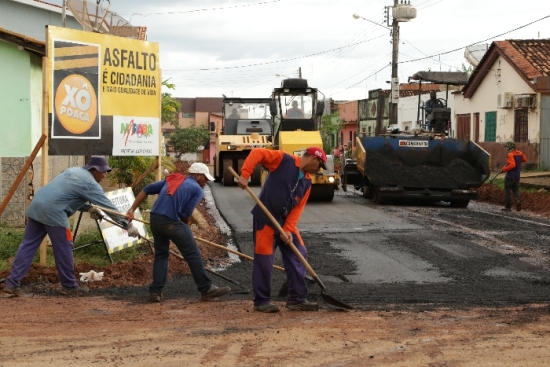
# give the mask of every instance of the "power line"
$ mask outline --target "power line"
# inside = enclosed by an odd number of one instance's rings
[[[178,11],[160,12],[143,14],[139,13],[134,13],[131,15],[129,21],[134,15],[138,15],[143,17],[147,17],[153,15],[167,15],[184,14],[197,12],[208,11],[225,10],[235,8],[249,7],[274,3],[282,1],[280,0],[271,0],[253,4],[246,4],[221,7],[212,8],[198,9],[186,11]]]
[[[413,62],[447,54],[454,52],[459,51],[465,48],[494,39],[515,31],[526,27],[545,19],[550,18],[550,14],[541,18],[511,30],[489,38],[464,46],[455,49],[440,53],[420,58],[404,61],[398,62],[398,64],[407,63]]]

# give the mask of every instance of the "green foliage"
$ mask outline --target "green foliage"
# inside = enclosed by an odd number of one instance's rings
[[[463,62],[461,66],[463,72],[464,72],[470,77],[473,72],[474,69],[472,65],[470,65],[466,66]]]
[[[120,156],[118,157],[109,157],[108,160],[110,166],[113,170],[107,177],[112,185],[118,184],[120,186],[124,186],[128,187],[144,172],[155,163],[158,157],[142,156]],[[155,181],[155,177],[156,171],[153,171],[138,184],[134,190],[134,194],[135,196],[141,191],[143,187]],[[161,162],[162,166],[166,167],[171,171],[175,171],[175,166],[169,157],[162,157]]]
[[[161,119],[163,123],[169,123],[174,126],[178,126],[178,113],[181,109],[181,104],[177,99],[172,97],[170,93],[164,92],[162,95],[161,104],[161,108],[162,114]],[[169,79],[162,81],[162,85],[169,89],[175,89],[175,85],[171,83],[167,83]]]
[[[193,153],[198,151],[198,147],[209,142],[210,132],[206,126],[202,125],[197,127],[193,126],[182,128],[176,127],[176,131],[170,136],[170,145],[173,147],[176,154],[175,156],[178,160],[183,153]]]
[[[331,154],[332,150],[335,148],[337,139],[334,138],[344,126],[344,122],[339,115],[338,112],[334,112],[334,113],[327,115],[322,116],[320,127],[321,136],[323,143],[323,147],[326,153]]]
[[[101,242],[101,234],[95,229],[87,232],[77,233],[74,244],[75,248],[94,242],[98,242],[90,246],[78,250],[74,252],[75,263],[89,263],[98,268],[110,265],[110,261],[105,248]],[[0,271],[8,271],[11,267],[12,261],[23,238],[25,229],[8,227],[0,224]],[[150,251],[147,243],[136,246],[133,246],[124,250],[116,252],[111,255],[115,263],[118,262],[130,261]],[[46,254],[46,266],[51,267],[55,266],[52,247],[48,247]],[[32,261],[39,262],[39,250]]]
[[[14,257],[19,245],[23,239],[24,229],[8,227],[4,225],[0,225],[0,271],[9,270],[11,266],[11,262],[7,261],[11,258]]]

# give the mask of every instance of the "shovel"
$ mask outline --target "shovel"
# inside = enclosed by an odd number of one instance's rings
[[[494,180],[498,175],[502,173],[502,169],[497,173],[491,178],[490,177],[489,183],[492,184]]]
[[[321,295],[324,300],[328,303],[335,306],[346,309],[352,309],[354,308],[346,304],[335,299],[327,293],[326,288],[313,269],[307,261],[292,242],[292,241],[285,242],[292,250],[306,268],[308,272],[317,283],[320,287],[322,291]],[[247,191],[257,204],[269,218],[273,225],[280,233],[284,233],[284,231],[280,225],[265,206],[259,199],[256,195],[250,188],[251,187],[245,186]],[[233,167],[228,167],[228,169],[238,180],[239,176],[232,168]]]
[[[252,257],[240,252],[231,249],[226,247],[209,241],[198,237],[194,237],[195,239],[211,246],[216,247],[235,254],[239,256],[248,260],[253,261]],[[94,205],[94,206],[103,211],[120,216],[124,216],[124,214],[117,211],[112,210],[100,206]],[[138,218],[132,219],[150,226],[149,222]],[[276,265],[272,265],[274,269],[284,272],[284,268]],[[116,225],[117,224],[104,218],[104,219]]]

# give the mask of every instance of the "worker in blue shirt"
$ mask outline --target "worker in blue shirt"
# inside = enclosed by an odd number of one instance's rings
[[[99,219],[102,215],[98,208],[92,207],[88,202],[116,211],[117,207],[106,196],[100,183],[111,170],[105,158],[101,156],[92,156],[85,167],[74,167],[67,169],[43,187],[37,191],[26,212],[28,219],[23,239],[15,256],[10,273],[6,281],[4,292],[19,297],[22,293],[20,285],[21,280],[25,277],[40,246],[45,236],[48,235],[51,241],[56,266],[62,288],[60,294],[65,295],[80,295],[88,292],[88,288],[77,284],[74,270],[73,241],[69,223],[69,219],[77,210],[89,212],[92,219]],[[139,231],[122,216],[112,216],[115,221],[128,231],[128,237],[139,237]]]
[[[208,180],[214,180],[205,164],[201,163],[193,163],[188,170],[188,176],[177,172],[166,176],[165,180],[158,181],[148,185],[138,194],[129,210],[126,214],[126,218],[131,221],[134,217],[134,212],[148,195],[158,195],[156,200],[151,210],[150,223],[150,228],[153,235],[155,252],[153,267],[153,281],[149,288],[150,295],[149,302],[161,302],[164,298],[162,293],[167,277],[170,240],[174,243],[186,261],[190,269],[198,290],[201,294],[201,301],[207,301],[225,295],[231,291],[230,287],[218,287],[213,284],[206,272],[199,248],[196,243],[188,223],[193,211],[202,199],[204,194],[203,188]]]

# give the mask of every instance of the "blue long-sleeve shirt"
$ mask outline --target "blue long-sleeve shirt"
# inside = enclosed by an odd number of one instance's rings
[[[190,218],[193,211],[202,199],[204,194],[203,190],[193,177],[188,176],[185,180],[177,189],[172,196],[166,193],[168,186],[165,180],[155,182],[144,187],[143,190],[147,195],[158,195],[158,196],[150,212],[166,216],[176,221],[180,221],[181,217]]]
[[[61,226],[70,229],[69,219],[77,210],[86,211],[91,207],[87,202],[116,211],[119,211],[106,196],[101,186],[95,180],[91,172],[82,167],[72,167],[64,171],[43,187],[38,190],[26,212],[27,216],[41,223],[51,226]],[[112,216],[113,219],[127,229],[129,223],[122,217],[116,216]]]

